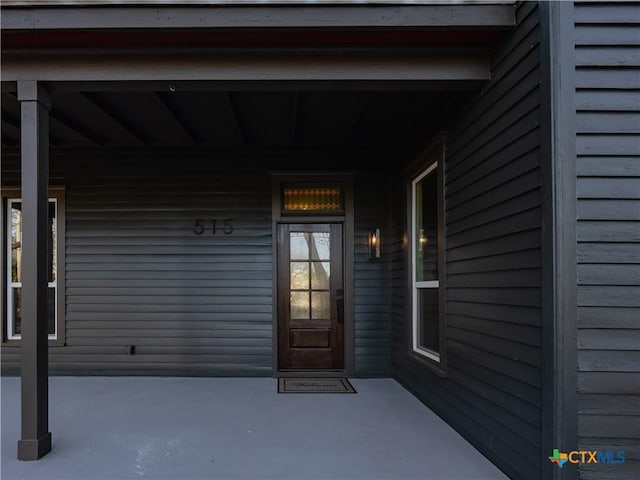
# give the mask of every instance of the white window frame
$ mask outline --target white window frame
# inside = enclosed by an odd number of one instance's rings
[[[48,203],[54,202],[55,206],[56,222],[56,241],[54,246],[56,254],[56,270],[55,281],[47,283],[49,288],[55,288],[54,334],[48,334],[49,341],[55,344],[64,344],[65,337],[64,306],[64,293],[65,257],[64,253],[65,221],[64,209],[65,197],[64,189],[60,187],[50,188]],[[3,307],[4,342],[19,342],[22,334],[16,334],[14,330],[13,288],[21,287],[22,282],[12,282],[11,259],[11,205],[22,201],[20,190],[9,190],[2,193],[2,209],[5,247],[4,278],[6,282],[5,297],[6,301]]]
[[[439,363],[441,359],[440,353],[434,351],[420,346],[418,341],[419,335],[419,324],[418,313],[419,291],[423,289],[440,289],[440,280],[422,281],[417,281],[417,252],[419,247],[417,237],[417,205],[416,190],[417,184],[434,171],[437,176],[437,169],[440,164],[440,160],[436,160],[411,182],[411,247],[412,251],[411,260],[412,308],[412,342],[413,352],[417,353]]]

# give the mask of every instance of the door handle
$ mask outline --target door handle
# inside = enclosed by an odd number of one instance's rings
[[[344,324],[344,293],[343,289],[338,289],[336,292],[336,296],[337,318],[337,323],[340,324]]]

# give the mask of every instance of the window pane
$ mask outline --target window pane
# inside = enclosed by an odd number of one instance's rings
[[[21,240],[22,238],[22,223],[21,202],[11,202],[11,212],[10,216],[11,222],[10,226],[11,246],[11,281],[15,283],[21,282],[22,250]]]
[[[330,318],[330,292],[312,292],[312,319],[326,319]]]
[[[13,297],[12,296],[13,315],[13,335],[21,335],[22,313],[22,287],[12,287]],[[56,304],[56,287],[48,287],[48,295],[47,330],[49,335],[55,335]]]
[[[56,203],[51,201],[49,203],[49,219],[48,252],[50,269],[49,270],[49,282],[56,282],[57,258],[57,251],[56,247],[57,243],[57,233],[56,210]]]
[[[309,292],[290,292],[290,315],[291,319],[309,319],[310,315],[309,296]]]
[[[11,202],[11,224],[10,228],[11,240],[11,278],[13,283],[21,283],[22,258],[22,247],[21,243],[22,235],[22,221],[21,202]],[[49,202],[48,243],[49,272],[48,277],[48,282],[55,282],[56,278],[57,264],[57,233],[56,206],[56,202]]]
[[[310,237],[311,257],[314,260],[330,260],[330,232],[313,232]]]
[[[55,335],[56,302],[56,287],[49,287],[48,290],[48,335]]]
[[[313,262],[312,265],[311,288],[315,290],[321,290],[330,288],[330,262]]]
[[[309,262],[290,262],[290,277],[291,289],[309,289]]]
[[[18,287],[19,288],[12,288],[12,292],[13,320],[13,335],[20,335],[21,331],[22,309],[21,311],[22,302],[21,298],[22,288]]]
[[[438,280],[438,204],[437,200],[438,196],[437,172],[439,168],[435,168],[416,185],[415,195],[416,203],[416,272],[416,282]]]
[[[309,253],[308,234],[301,232],[291,232],[290,235],[290,258],[293,260],[305,260],[309,259]]]
[[[423,348],[439,353],[439,325],[438,288],[429,288],[427,289],[418,289],[418,345]]]

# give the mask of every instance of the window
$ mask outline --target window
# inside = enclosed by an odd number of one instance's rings
[[[284,185],[282,189],[282,212],[288,214],[330,214],[335,215],[344,213],[344,190],[341,185],[335,185],[313,184],[310,183],[305,185]]]
[[[411,181],[411,220],[412,278],[412,351],[433,361],[440,363],[442,357],[444,340],[442,307],[444,303],[443,298],[444,276],[443,213],[442,162],[442,149],[438,149],[438,158],[431,157],[432,163]]]
[[[21,339],[22,316],[22,202],[19,196],[19,191],[5,197],[5,211],[6,279],[6,308],[4,313],[5,323],[5,339],[9,341]],[[60,254],[63,250],[62,240],[64,235],[61,218],[63,195],[62,193],[49,198],[48,247],[48,336],[50,340],[63,339],[64,289],[60,277],[62,272],[59,267],[64,261]]]

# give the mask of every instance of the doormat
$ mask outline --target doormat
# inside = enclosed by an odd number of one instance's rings
[[[357,393],[354,388],[347,379],[343,378],[278,378],[278,393]]]

